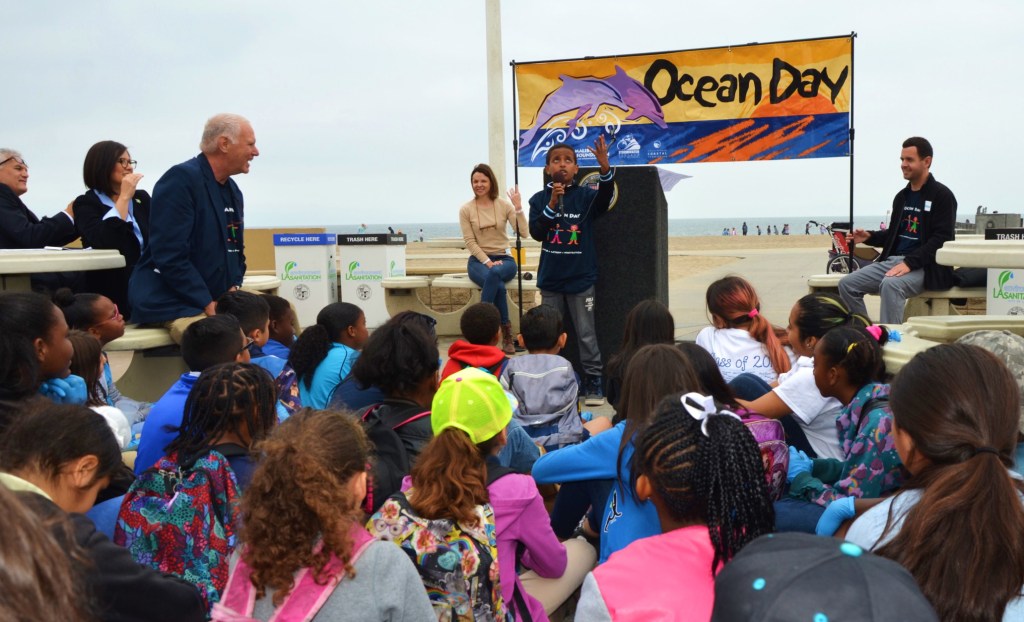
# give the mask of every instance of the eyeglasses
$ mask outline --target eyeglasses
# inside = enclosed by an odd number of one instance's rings
[[[93,326],[99,326],[106,323],[119,318],[120,316],[119,309],[116,303],[114,305],[113,312],[111,316],[101,321],[94,324]]]
[[[24,159],[18,157],[12,156],[0,162],[0,167],[13,160],[26,168],[28,168],[28,166]]]
[[[238,352],[237,354],[241,354],[243,352],[248,350],[251,354],[252,349],[255,345],[255,339],[251,337],[246,337],[246,341],[242,348]]]
[[[135,160],[125,158],[121,158],[116,161],[124,168],[133,168],[137,166],[138,162]]]

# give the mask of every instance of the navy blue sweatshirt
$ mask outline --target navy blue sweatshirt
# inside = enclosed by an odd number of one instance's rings
[[[551,190],[550,186],[532,196],[530,200],[529,228],[531,237],[542,243],[538,274],[538,287],[542,290],[571,294],[582,292],[596,283],[598,274],[597,257],[593,226],[594,220],[608,211],[614,189],[614,170],[602,176],[596,189],[589,187],[569,186],[564,194],[562,212],[549,208]]]

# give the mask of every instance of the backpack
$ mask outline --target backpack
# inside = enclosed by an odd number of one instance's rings
[[[177,454],[161,458],[154,466],[140,474],[125,496],[115,525],[114,542],[128,549],[136,562],[179,577],[197,586],[208,611],[218,600],[227,583],[229,572],[229,558],[234,549],[241,515],[237,480],[223,452],[211,450],[193,461],[179,464]],[[236,453],[223,445],[220,450],[232,455]]]
[[[323,575],[332,577],[321,586],[311,568],[302,568],[294,580],[292,590],[270,618],[269,622],[307,622],[312,620],[345,576],[345,564],[333,553],[324,568]],[[252,570],[240,555],[234,570],[231,574],[221,600],[213,606],[212,622],[257,622],[256,618],[251,617],[255,608],[256,591],[251,581]],[[353,538],[353,548],[349,562],[353,566],[375,540],[359,525],[354,525],[350,533]]]
[[[785,441],[785,433],[781,422],[743,409],[738,409],[737,413],[759,446],[764,471],[770,499],[774,501],[781,499],[785,489],[789,459],[788,447]]]
[[[571,365],[566,359],[552,355],[532,355],[518,358],[508,364],[501,379],[503,386],[520,401],[515,417],[535,442],[549,451],[565,446],[581,442],[585,434],[578,408],[579,385]]]
[[[417,515],[405,494],[399,493],[391,496],[369,520],[368,529],[373,536],[394,542],[407,554],[417,568],[438,619],[459,622],[485,621],[504,622],[507,618],[507,611],[501,594],[496,533],[493,511],[489,503],[477,506],[479,526],[469,527],[449,519],[426,519]]]
[[[374,448],[373,477],[367,480],[367,491],[363,509],[368,514],[374,513],[387,498],[401,489],[402,481],[411,471],[411,458],[398,432],[400,428],[414,421],[430,416],[429,410],[395,421],[393,417],[388,417],[389,409],[383,404],[376,404],[368,408],[360,417],[366,433]]]

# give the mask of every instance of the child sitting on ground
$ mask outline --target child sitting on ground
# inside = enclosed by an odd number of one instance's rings
[[[337,388],[348,376],[368,338],[365,315],[357,305],[337,301],[326,306],[318,313],[316,324],[306,328],[292,347],[288,362],[296,374],[302,406],[317,409],[326,408]]]
[[[711,283],[706,292],[707,311],[711,315],[712,325],[701,330],[695,341],[714,357],[725,380],[729,382],[742,373],[749,372],[769,383],[775,382],[780,374],[790,371],[797,357],[788,347],[788,337],[785,330],[774,326],[760,312],[761,303],[755,290],[749,282],[739,276],[729,276]]]
[[[71,290],[63,288],[54,293],[54,302],[61,310],[70,329],[85,331],[100,341],[101,349],[111,342],[123,336],[125,332],[125,321],[116,304],[105,296],[92,293],[84,293],[72,294]],[[136,435],[152,407],[151,403],[137,400],[121,394],[114,382],[108,357],[104,352],[103,371],[100,380],[104,393],[105,402],[121,411],[132,426]]]
[[[209,609],[225,587],[240,520],[240,498],[252,477],[257,458],[252,452],[253,445],[267,436],[276,422],[274,382],[265,371],[251,364],[231,362],[213,366],[202,373],[189,393],[182,422],[163,457],[138,477],[123,499],[114,533],[114,542],[128,549],[138,562],[179,576],[197,585]]]
[[[714,604],[714,575],[747,543],[773,530],[774,515],[762,471],[759,447],[737,414],[719,409],[713,398],[696,393],[670,395],[661,401],[649,426],[637,437],[629,493],[640,501],[651,500],[656,510],[662,533],[635,541],[613,555],[585,578],[576,618],[583,620],[640,620],[654,612],[686,612],[685,620],[707,620]],[[643,603],[644,616],[636,616],[638,603]]]
[[[215,315],[191,324],[185,331],[182,337],[181,349],[182,357],[191,371],[182,375],[154,405],[143,427],[134,468],[136,476],[153,465],[164,455],[165,448],[175,437],[174,429],[181,424],[187,398],[201,372],[215,365],[232,361],[249,362],[249,349],[252,345],[243,334],[237,319],[231,315]]]
[[[102,417],[83,406],[54,404],[39,399],[28,408],[19,408],[12,424],[0,439],[0,487],[6,487],[16,493],[67,555],[78,577],[78,588],[84,592],[92,610],[89,620],[143,620],[175,622],[202,621],[205,617],[198,591],[186,581],[137,564],[126,550],[110,541],[85,514],[93,505],[98,494],[123,466],[117,443]],[[5,583],[4,604],[19,600],[19,583]],[[68,619],[49,608],[50,614],[38,610],[29,619]],[[9,529],[9,508],[4,506],[4,531]],[[2,564],[9,569],[10,560],[5,556]]]
[[[508,358],[502,349],[496,346],[502,341],[500,313],[492,303],[477,303],[466,308],[460,319],[460,329],[464,338],[455,341],[448,349],[448,360],[441,373],[441,381],[456,371],[469,367],[479,368],[500,378]]]
[[[620,410],[624,418],[609,431],[596,435],[577,445],[568,446],[546,454],[535,463],[532,474],[539,484],[562,483],[551,516],[553,529],[560,538],[570,538],[585,513],[587,517],[582,530],[585,535],[600,538],[601,563],[613,553],[637,539],[657,534],[659,529],[657,514],[652,504],[637,499],[630,491],[631,468],[636,438],[648,426],[651,414],[664,396],[671,393],[698,391],[701,386],[692,365],[684,354],[669,344],[652,344],[638,350],[626,371]]]
[[[263,348],[264,354],[276,356],[284,360],[288,359],[291,347],[295,340],[295,336],[297,320],[294,310],[289,302],[282,297],[270,294],[261,294],[262,298],[268,303],[270,312],[269,317],[269,339]]]
[[[216,301],[216,314],[230,314],[236,317],[245,336],[253,341],[250,351],[250,362],[268,371],[272,378],[278,378],[286,363],[286,359],[265,353],[262,348],[270,339],[269,324],[269,305],[263,296],[240,290],[226,292]]]
[[[70,330],[68,337],[73,347],[71,373],[81,377],[85,382],[87,394],[85,405],[102,416],[110,426],[119,445],[123,450],[129,445],[132,437],[131,428],[125,415],[117,408],[107,404],[106,397],[101,381],[105,359],[102,352],[100,343],[95,337],[81,330]]]
[[[67,337],[68,328],[62,312],[45,296],[32,292],[0,292],[0,401],[9,403],[0,408],[0,433],[15,414],[17,404],[32,400],[39,395],[61,403],[83,404],[86,399],[85,382],[69,372],[73,349]]]
[[[791,447],[787,478],[790,482],[789,497],[776,502],[777,526],[778,531],[801,531],[813,534],[824,509],[833,503],[843,503],[852,511],[855,499],[868,499],[886,496],[904,483],[906,474],[896,448],[892,413],[889,403],[889,386],[880,380],[886,375],[881,346],[887,341],[888,333],[884,327],[870,326],[867,330],[845,326],[828,332],[816,343],[814,360],[814,380],[822,396],[837,398],[844,406],[836,423],[840,444],[844,454],[842,459],[811,459]]]
[[[242,526],[240,554],[233,555],[231,575],[222,600],[214,608],[214,620],[279,619],[331,620],[360,619],[437,622],[415,567],[407,557],[390,543],[373,540],[361,524],[364,516],[359,507],[368,487],[366,470],[371,447],[361,426],[349,416],[337,412],[302,409],[258,445],[262,461],[242,502]]]
[[[633,355],[643,346],[658,343],[673,344],[675,331],[674,318],[666,305],[654,299],[648,299],[637,304],[627,313],[622,339],[622,343],[617,353],[610,358],[606,367],[607,387],[607,400],[613,407],[617,407],[626,370]],[[616,423],[621,419],[615,418]]]
[[[508,472],[495,463],[496,454],[506,439],[506,428],[512,417],[512,408],[497,379],[481,370],[470,368],[456,372],[442,383],[433,400],[431,422],[435,436],[412,469],[410,487],[390,497],[382,509],[369,520],[368,529],[379,538],[392,541],[415,561],[439,620],[503,620],[505,610],[514,611],[516,620],[547,621],[546,611],[553,611],[576,589],[595,560],[595,551],[582,541],[559,542],[549,525],[541,497],[531,477]],[[533,569],[529,582],[521,582],[517,574],[520,565]]]
[[[553,306],[541,305],[531,309],[523,316],[519,341],[530,353],[510,359],[501,375],[502,386],[514,395],[520,404],[514,417],[538,445],[549,451],[585,440],[591,434],[610,427],[608,419],[600,417],[586,424],[580,419],[578,406],[579,392],[578,378],[570,362],[558,354],[566,343],[566,333],[562,330],[562,316]]]

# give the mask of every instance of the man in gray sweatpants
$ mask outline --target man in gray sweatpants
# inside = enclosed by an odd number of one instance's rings
[[[879,294],[881,298],[880,322],[884,324],[902,324],[906,300],[926,290],[938,291],[950,289],[954,283],[952,267],[936,264],[936,253],[946,241],[954,239],[957,202],[953,193],[930,174],[933,151],[930,143],[922,137],[913,137],[904,141],[901,156],[901,167],[908,184],[896,196],[893,202],[890,226],[882,231],[853,230],[848,236],[849,241],[884,248],[877,262],[853,272],[839,280],[839,293],[851,312],[868,316],[863,297],[867,293]]]

